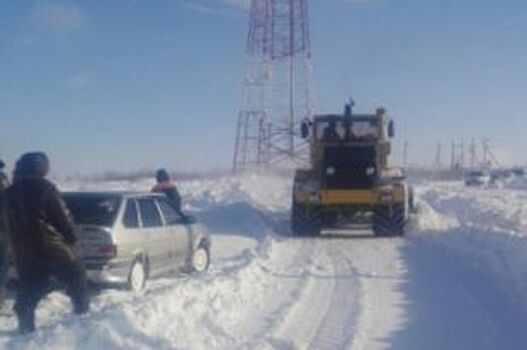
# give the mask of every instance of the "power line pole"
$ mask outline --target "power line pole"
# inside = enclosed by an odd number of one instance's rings
[[[460,170],[463,172],[465,168],[465,143],[463,139],[460,143]]]
[[[436,153],[434,167],[436,170],[440,170],[442,168],[441,159],[441,143],[439,143],[437,144]]]
[[[455,142],[456,141],[452,140],[451,147],[451,153],[450,166],[450,170],[455,170],[456,166],[456,147]]]
[[[485,136],[482,140],[482,145],[483,161],[482,159],[483,165],[482,163],[483,168],[487,169],[490,168],[489,151],[489,145],[490,139],[486,137]]]
[[[465,171],[465,142],[463,139],[461,142],[461,170],[464,171]]]
[[[408,164],[408,141],[406,140],[404,141],[403,150],[403,164],[404,168],[407,168]]]
[[[470,149],[470,166],[473,171],[476,167],[477,157],[477,149],[476,142],[474,138],[473,137],[471,142]]]

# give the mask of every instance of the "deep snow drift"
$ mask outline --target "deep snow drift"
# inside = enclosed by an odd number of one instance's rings
[[[274,176],[248,175],[243,177],[180,183],[186,210],[193,213],[208,226],[213,235],[213,261],[210,272],[200,277],[180,275],[151,280],[146,290],[138,294],[112,289],[103,290],[94,295],[92,312],[84,317],[69,315],[69,302],[61,292],[53,293],[40,304],[37,314],[37,333],[27,336],[15,336],[16,322],[13,318],[0,317],[0,348],[17,349],[173,349],[375,349],[384,348],[407,349],[507,349],[522,348],[527,338],[522,326],[526,324],[527,286],[527,222],[523,215],[527,208],[527,192],[515,189],[468,189],[456,184],[425,183],[416,187],[421,212],[404,238],[378,239],[366,232],[345,236],[329,234],[317,239],[294,238],[288,234],[291,179]],[[134,183],[61,184],[61,189],[72,190],[108,189],[115,190],[149,190],[152,183],[147,180]]]

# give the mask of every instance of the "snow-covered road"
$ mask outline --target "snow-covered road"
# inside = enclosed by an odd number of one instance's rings
[[[527,334],[524,330],[527,319],[527,238],[523,210],[527,215],[527,192],[512,189],[476,190],[450,184],[427,183],[417,186],[421,213],[404,238],[379,239],[366,232],[343,236],[329,233],[317,239],[291,237],[288,233],[290,180],[277,177],[252,175],[241,178],[181,183],[188,210],[196,214],[214,233],[213,253],[214,257],[210,272],[202,277],[172,276],[150,281],[147,290],[137,295],[119,290],[101,290],[94,298],[93,310],[85,317],[70,316],[68,300],[60,293],[54,293],[43,301],[38,312],[38,331],[33,335],[21,337],[13,334],[16,324],[14,319],[0,318],[0,348],[17,349],[338,349],[522,349],[527,342]],[[114,189],[148,189],[151,183],[107,183],[104,187]],[[63,188],[79,188],[79,184],[63,184]]]

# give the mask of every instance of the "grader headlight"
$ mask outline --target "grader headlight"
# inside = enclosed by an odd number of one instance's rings
[[[296,190],[296,194],[297,198],[303,201],[314,202],[320,202],[320,196],[319,192],[320,186],[319,182],[315,180],[308,180],[308,181],[298,184]]]
[[[371,166],[366,168],[366,174],[369,176],[373,176],[375,174],[376,170],[374,166]]]

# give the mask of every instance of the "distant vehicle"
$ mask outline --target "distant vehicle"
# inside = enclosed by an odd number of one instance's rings
[[[513,175],[518,176],[520,177],[525,176],[525,169],[520,167],[514,167],[516,168],[512,168],[511,171]]]
[[[174,270],[201,273],[209,268],[211,239],[205,228],[195,223],[195,219],[177,213],[162,194],[144,193],[103,193],[71,192],[63,195],[78,227],[79,239],[75,248],[86,266],[88,278],[91,282],[126,285],[129,290],[139,290],[144,287],[148,278]]]
[[[482,186],[489,185],[492,181],[492,179],[489,173],[482,171],[470,171],[469,173],[465,175],[465,185],[468,186]]]

